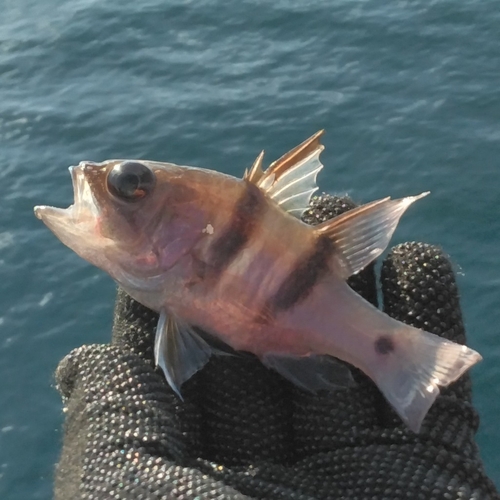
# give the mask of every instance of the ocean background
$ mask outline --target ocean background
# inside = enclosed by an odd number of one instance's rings
[[[378,0],[249,0],[145,1],[91,0],[0,0],[0,497],[4,500],[50,499],[54,466],[61,446],[63,413],[52,375],[59,361],[72,349],[85,343],[109,342],[115,286],[110,278],[66,249],[32,214],[35,203],[67,207],[73,200],[68,166],[83,160],[101,161],[110,158],[147,158],[216,169],[239,176],[264,147],[269,162],[320,129],[327,129],[320,186],[323,191],[350,195],[359,202],[431,191],[431,195],[411,208],[401,222],[392,242],[418,240],[441,245],[453,260],[458,277],[470,346],[480,351],[486,359],[473,370],[474,400],[482,420],[477,439],[489,475],[500,487],[500,174],[500,10],[495,0],[425,0],[382,2]]]

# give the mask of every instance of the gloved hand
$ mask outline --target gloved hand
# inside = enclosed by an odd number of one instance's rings
[[[57,467],[55,493],[56,500],[81,499],[277,499],[457,499],[500,499],[491,481],[486,477],[474,439],[479,420],[471,402],[471,387],[468,374],[444,391],[432,407],[418,435],[407,429],[381,396],[374,384],[359,371],[353,370],[357,386],[318,396],[299,390],[251,356],[214,356],[207,366],[183,385],[184,403],[177,398],[166,383],[161,372],[154,369],[153,344],[157,316],[119,290],[111,345],[88,345],[75,350],[62,361],[55,376],[67,411],[62,457]],[[456,286],[450,263],[439,249],[418,242],[396,246],[382,266],[381,280],[385,311],[395,318],[458,342],[466,342]],[[304,221],[315,224],[353,207],[350,201],[325,195],[315,199]],[[349,280],[351,286],[374,304],[377,300],[374,270],[371,266]]]

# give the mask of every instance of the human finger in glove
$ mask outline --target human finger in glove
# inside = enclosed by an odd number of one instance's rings
[[[483,469],[474,439],[479,421],[470,401],[471,391],[468,374],[442,391],[425,419],[419,434],[412,432],[391,409],[371,380],[353,368],[354,383],[350,387],[314,395],[295,386],[251,356],[213,356],[206,366],[182,386],[182,402],[168,386],[162,373],[154,368],[154,335],[158,316],[120,291],[117,299],[112,345],[85,346],[66,356],[57,371],[57,380],[66,408],[65,439],[56,477],[56,498],[133,499],[183,499],[262,498],[271,499],[500,498]],[[381,280],[385,311],[396,319],[459,343],[466,342],[455,281],[449,262],[437,248],[415,243],[396,246],[383,264]],[[317,224],[352,207],[348,201],[325,196],[316,199],[305,220]],[[349,279],[350,286],[372,303],[376,303],[375,277],[372,267]]]

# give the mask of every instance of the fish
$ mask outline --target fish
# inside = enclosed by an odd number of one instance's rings
[[[353,291],[345,281],[371,263],[386,249],[400,219],[409,206],[429,193],[395,199],[388,197],[362,205],[313,227],[300,220],[317,188],[317,176],[323,167],[319,157],[324,148],[320,131],[263,169],[263,150],[241,179],[208,169],[147,160],[116,159],[99,162],[83,161],[69,168],[74,189],[74,203],[66,209],[37,205],[33,212],[67,246],[84,259],[108,273],[131,297],[159,314],[154,347],[155,360],[173,391],[182,399],[181,386],[207,363],[212,354],[225,354],[202,331],[238,352],[249,352],[297,386],[311,392],[338,390],[353,385],[351,364],[369,376],[409,429],[418,434],[423,420],[441,390],[482,359],[477,351],[392,319]]]

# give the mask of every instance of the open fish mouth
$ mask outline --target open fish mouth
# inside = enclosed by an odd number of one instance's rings
[[[98,208],[96,204],[89,184],[84,173],[84,166],[90,162],[82,162],[77,166],[73,166],[69,167],[74,191],[74,203],[66,209],[42,205],[34,207],[34,212],[36,217],[44,222],[55,235],[65,244],[71,247],[70,241],[76,237],[81,238],[83,234],[88,234],[94,231],[96,226],[99,214]]]
[[[69,169],[72,179],[73,186],[74,192],[74,206],[81,208],[84,204],[90,208],[95,207],[95,205],[89,183],[87,181],[84,174],[83,167],[84,169],[84,164],[80,164],[78,167],[70,166]]]

